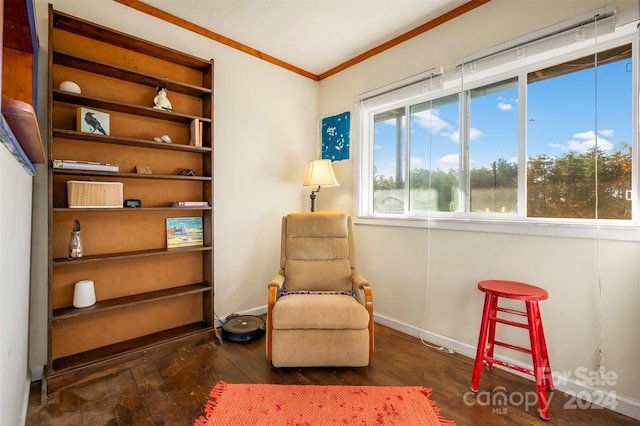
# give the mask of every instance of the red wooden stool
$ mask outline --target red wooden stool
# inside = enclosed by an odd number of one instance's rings
[[[546,420],[550,418],[548,402],[546,390],[553,390],[553,383],[538,301],[548,299],[548,293],[542,288],[518,282],[497,280],[486,280],[478,283],[478,288],[486,294],[478,344],[471,384],[471,391],[478,392],[483,362],[490,371],[494,363],[535,377],[540,417]],[[496,323],[528,329],[530,338],[531,348],[529,349],[496,340]],[[533,361],[533,371],[494,358],[494,349],[495,345],[531,354]],[[498,307],[498,297],[525,301],[526,311]],[[498,312],[526,317],[527,323],[518,322],[498,317]]]

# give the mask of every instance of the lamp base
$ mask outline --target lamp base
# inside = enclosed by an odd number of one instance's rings
[[[319,192],[321,187],[319,185],[317,189],[312,191],[310,195],[311,203],[311,212],[314,212],[315,210],[315,205],[316,193]]]

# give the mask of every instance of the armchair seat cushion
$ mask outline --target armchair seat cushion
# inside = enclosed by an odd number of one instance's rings
[[[273,308],[272,317],[272,325],[274,330],[307,329],[326,329],[343,330],[347,329],[356,330],[367,329],[369,325],[369,315],[367,309],[353,297],[347,295],[325,294],[301,295],[294,294],[280,297]]]

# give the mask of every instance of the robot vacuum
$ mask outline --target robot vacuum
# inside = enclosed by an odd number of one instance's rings
[[[242,315],[244,316],[238,316],[228,317],[222,327],[222,339],[235,342],[247,342],[261,338],[265,333],[265,329],[266,327],[264,319],[258,316]]]

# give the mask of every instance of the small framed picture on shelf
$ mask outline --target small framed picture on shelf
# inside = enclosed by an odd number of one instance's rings
[[[168,249],[192,246],[203,246],[203,225],[201,217],[181,217],[179,218],[166,218],[166,227],[167,247]]]
[[[139,174],[152,174],[152,171],[150,166],[146,166],[136,165],[136,172]]]
[[[77,130],[81,132],[94,134],[109,135],[110,133],[110,116],[108,113],[83,107],[79,107],[77,110]]]

